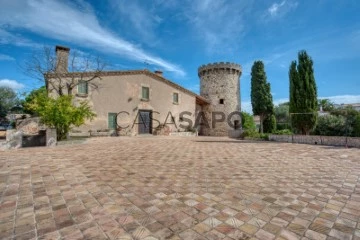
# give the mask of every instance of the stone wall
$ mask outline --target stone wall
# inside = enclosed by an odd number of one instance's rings
[[[206,112],[207,121],[210,125],[210,128],[206,128],[201,130],[202,135],[219,136],[228,136],[230,130],[234,129],[225,121],[216,123],[214,127],[212,123],[212,112],[220,112],[225,114],[225,118],[227,119],[231,112],[240,111],[240,84],[241,66],[237,64],[220,62],[201,66],[198,70],[198,74],[200,79],[200,95],[209,101],[210,105]],[[237,115],[230,119],[232,123],[236,120],[241,121],[240,116]],[[220,115],[216,117],[219,119]]]
[[[360,148],[360,138],[350,137],[325,136],[305,135],[272,135],[274,134],[269,135],[269,141],[286,142],[290,143],[311,144],[318,145],[339,146],[343,146]]]
[[[32,117],[34,118],[29,118],[17,120],[16,127],[16,128],[18,131],[22,131],[24,135],[36,135],[38,134],[40,130],[46,130],[46,126],[40,122],[40,118],[38,117]]]

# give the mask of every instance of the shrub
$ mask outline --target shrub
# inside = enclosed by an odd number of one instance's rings
[[[27,105],[28,109],[35,112],[39,115],[42,122],[49,127],[56,129],[57,135],[57,139],[61,140],[65,139],[67,135],[73,126],[77,127],[85,123],[86,119],[92,120],[96,115],[92,112],[90,107],[86,101],[81,101],[76,104],[77,105],[73,104],[73,96],[61,96],[55,99],[47,96],[46,92],[42,92],[34,96],[34,97]]]
[[[264,119],[263,126],[263,131],[266,133],[271,133],[275,131],[276,131],[276,121],[275,114],[274,116],[273,114],[268,116]]]
[[[256,130],[256,126],[255,122],[253,118],[253,116],[246,112],[241,112],[241,117],[242,127],[246,132],[246,130],[249,131],[254,131]]]
[[[250,130],[250,131],[248,130],[243,132],[241,137],[244,138],[261,139],[265,140],[269,140],[269,138],[268,134],[264,134],[264,133],[262,134],[254,130]]]
[[[314,130],[314,134],[316,135],[331,136],[346,136],[348,133],[348,127],[346,123],[347,122],[345,117],[343,116],[337,115],[339,116],[331,115],[327,115],[325,116],[321,116],[318,118],[318,122]]]
[[[274,134],[281,135],[292,135],[292,131],[289,129],[281,129],[283,130],[278,130],[273,132]]]

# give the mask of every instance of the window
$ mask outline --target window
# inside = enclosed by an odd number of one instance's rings
[[[108,113],[108,128],[111,129],[116,129],[117,127],[117,113]]]
[[[179,97],[178,93],[173,93],[173,102],[174,104],[178,104],[179,98]]]
[[[145,100],[149,100],[149,87],[144,87],[143,85],[142,90],[142,99]]]
[[[220,99],[219,102],[220,104],[224,104],[224,99]]]
[[[88,83],[84,81],[80,81],[78,84],[78,94],[88,94]]]
[[[234,120],[234,129],[236,130],[240,128],[239,120]]]

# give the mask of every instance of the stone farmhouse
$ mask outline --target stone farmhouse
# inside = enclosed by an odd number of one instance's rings
[[[75,95],[75,103],[86,99],[97,116],[93,120],[74,130],[78,132],[100,131],[104,130],[123,135],[134,136],[140,134],[158,134],[167,135],[171,133],[187,131],[196,131],[199,135],[216,136],[226,136],[240,134],[241,129],[240,108],[240,87],[241,65],[222,62],[200,66],[198,70],[198,75],[200,79],[200,95],[193,92],[165,78],[160,70],[153,72],[146,70],[101,71],[98,79],[93,80],[98,87],[94,88],[87,82],[79,81],[71,94]],[[56,46],[57,70],[65,80],[81,75],[76,72],[68,72],[68,59],[70,48]],[[52,74],[48,74],[48,81],[53,81]],[[93,72],[81,73],[90,76]],[[48,94],[55,96],[52,92]]]

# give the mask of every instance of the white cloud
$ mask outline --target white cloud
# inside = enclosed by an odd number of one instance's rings
[[[115,54],[140,62],[147,62],[161,67],[168,71],[173,72],[181,76],[186,75],[182,68],[161,58],[146,52],[138,46],[123,39],[112,32],[102,27],[91,8],[81,0],[74,2],[69,1],[49,0],[45,1],[39,0],[28,0],[26,1],[18,0],[12,1],[1,1],[0,20],[0,26],[10,26],[8,32],[14,29],[24,29],[43,36],[54,39],[73,43],[90,48],[95,48],[104,52]]]
[[[0,61],[13,61],[16,60],[12,57],[8,55],[2,54],[0,52]]]
[[[158,14],[156,14],[157,7],[148,9],[144,3],[137,0],[128,1],[124,1],[112,0],[110,2],[113,9],[117,10],[119,14],[117,14],[120,21],[124,23],[128,26],[131,24],[131,30],[133,34],[136,30],[136,38],[142,37],[144,43],[151,46],[155,45],[159,42],[159,38],[155,32],[155,30],[163,20]]]
[[[0,87],[8,87],[16,91],[24,88],[25,87],[24,85],[20,83],[15,80],[5,79],[0,79]]]
[[[298,6],[298,2],[290,0],[284,0],[281,2],[277,3],[273,3],[267,10],[265,15],[265,19],[281,17],[288,13],[289,12],[294,9]]]
[[[323,99],[328,99],[334,103],[337,104],[347,104],[356,103],[360,103],[360,95],[336,95],[338,96],[321,97],[318,98]]]
[[[1,24],[0,26],[0,45],[5,44],[11,44],[20,47],[41,47],[41,44],[36,43],[18,34],[16,35],[9,32],[3,29],[1,29]],[[0,13],[0,23],[2,22],[1,19],[1,10]]]
[[[278,13],[279,9],[285,5],[286,1],[282,1],[281,3],[274,3],[268,8],[268,12],[269,12],[271,16],[276,16]]]

